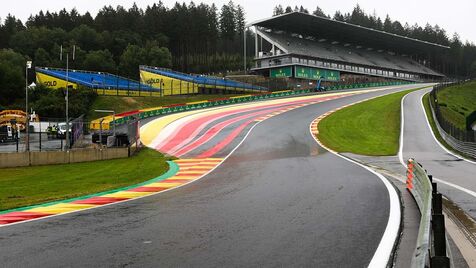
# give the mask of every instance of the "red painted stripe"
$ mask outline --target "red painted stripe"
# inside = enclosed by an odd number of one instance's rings
[[[8,224],[16,222],[29,220],[33,219],[40,218],[52,215],[52,214],[43,213],[35,212],[11,212],[6,214],[0,215],[0,224]]]
[[[183,103],[180,103],[176,104],[172,104],[165,106],[162,107],[167,108],[182,106],[184,106],[187,104]]]
[[[136,114],[140,113],[140,110],[132,110],[134,111],[129,111],[117,114],[116,113],[116,117],[123,117]]]
[[[221,131],[228,126],[232,124],[247,118],[260,116],[263,114],[267,114],[275,110],[264,110],[266,111],[261,111],[249,114],[244,115],[224,121],[214,126],[208,130],[201,136],[186,146],[175,152],[167,152],[179,157],[199,147],[207,142],[215,136]]]
[[[192,180],[184,179],[168,179],[161,182],[172,183],[186,183]]]
[[[207,158],[212,156],[218,152],[234,140],[241,132],[241,131],[251,123],[255,121],[253,120],[249,120],[242,124],[231,133],[223,140],[210,149],[197,156],[197,158]]]
[[[172,133],[162,142],[154,148],[162,152],[166,152],[169,154],[178,156],[186,153],[181,152],[180,154],[176,153],[177,150],[182,150],[183,146],[187,143],[193,140],[204,127],[215,120],[225,117],[227,115],[241,113],[249,111],[256,110],[276,109],[284,107],[288,107],[292,105],[307,104],[312,103],[316,98],[309,100],[303,100],[291,101],[286,103],[270,104],[257,107],[251,107],[235,110],[224,112],[219,114],[209,115],[199,119],[194,120],[199,121],[203,124],[198,127],[193,121],[186,124],[182,127],[178,128]],[[327,100],[330,98],[316,97],[320,100]]]
[[[99,205],[103,205],[117,202],[129,199],[127,198],[122,198],[104,197],[92,197],[87,199],[81,200],[77,200],[70,203],[75,204],[84,204]]]
[[[127,191],[132,192],[159,192],[170,188],[160,187],[151,187],[143,186],[136,188],[127,190]]]
[[[184,125],[174,131],[166,138],[159,144],[155,148],[162,152],[166,152],[170,154],[179,149],[192,140],[209,124],[220,119],[233,114],[241,113],[253,110],[256,110],[256,107],[252,107],[248,108],[244,108],[237,110],[233,110],[205,116],[185,123]],[[276,104],[272,105],[267,105],[258,108],[261,110],[273,108]]]

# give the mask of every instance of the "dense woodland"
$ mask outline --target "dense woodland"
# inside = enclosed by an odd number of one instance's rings
[[[80,14],[75,10],[43,11],[33,15],[24,23],[11,14],[0,20],[0,105],[7,105],[24,97],[24,69],[26,59],[32,59],[35,66],[65,67],[65,56],[61,62],[59,56],[61,46],[64,53],[70,51],[75,46],[75,61],[70,63],[71,68],[110,72],[137,79],[139,64],[172,68],[183,72],[202,73],[220,72],[243,69],[243,37],[246,18],[243,7],[231,1],[225,5],[218,7],[213,4],[177,3],[171,7],[166,7],[161,1],[142,10],[135,3],[132,7],[112,6],[104,6],[94,18],[90,13]],[[312,13],[317,15],[445,45],[451,46],[451,52],[447,57],[450,64],[449,75],[465,77],[476,74],[476,47],[471,43],[463,43],[456,33],[449,37],[445,30],[437,26],[424,26],[403,24],[397,21],[392,21],[388,15],[384,20],[374,15],[367,14],[357,5],[350,14],[338,12],[331,17],[318,7]],[[277,15],[294,11],[309,13],[305,8],[276,6],[273,13]],[[248,39],[248,56],[253,54],[254,42],[252,33],[247,31]]]

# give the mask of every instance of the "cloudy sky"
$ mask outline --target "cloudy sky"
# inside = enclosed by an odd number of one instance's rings
[[[476,19],[474,15],[476,0],[459,0],[455,1],[439,0],[405,0],[393,1],[371,0],[317,0],[284,1],[274,0],[233,0],[245,8],[248,22],[271,16],[273,7],[279,4],[286,6],[302,5],[310,10],[314,10],[317,3],[326,13],[333,15],[337,9],[344,13],[350,12],[357,3],[368,13],[375,13],[383,19],[388,13],[392,19],[411,24],[417,23],[424,26],[427,22],[433,25],[437,24],[445,28],[451,37],[454,32],[458,32],[462,39],[476,43]],[[126,0],[77,0],[73,1],[45,0],[38,1],[26,0],[1,0],[0,18],[4,18],[9,12],[24,21],[28,18],[30,14],[35,14],[41,10],[58,11],[64,7],[69,10],[75,6],[80,13],[88,11],[94,16],[103,5],[121,5],[127,8],[131,6],[134,1]],[[219,7],[230,0],[196,0],[195,2],[215,3]],[[142,8],[159,1],[147,0],[134,0]],[[177,1],[173,0],[162,0],[166,6],[171,6]]]

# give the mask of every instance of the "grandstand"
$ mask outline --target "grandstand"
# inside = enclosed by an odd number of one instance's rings
[[[210,76],[186,74],[168,69],[146,66],[140,66],[140,71],[141,83],[149,85],[154,88],[160,89],[166,95],[188,94],[193,93],[203,93],[208,89],[213,89],[229,91],[258,92],[267,91],[267,88],[262,87],[249,84],[224,78],[212,77]]]
[[[291,77],[301,79],[321,79],[325,81],[340,81],[344,75],[359,75],[369,77],[380,77],[384,79],[394,79],[410,81],[431,81],[444,79],[443,74],[435,70],[438,65],[432,61],[439,54],[447,52],[449,48],[444,46],[346,23],[298,12],[293,12],[251,23],[248,27],[255,26],[255,64],[251,70],[255,73],[271,77]]]
[[[69,70],[68,75],[68,86],[74,88],[78,88],[79,86],[94,89],[99,93],[103,93],[109,95],[140,95],[140,92],[148,92],[161,95],[157,89],[153,88],[148,85],[129,79],[108,73],[102,72],[96,72],[77,70]],[[51,88],[66,88],[66,80],[67,78],[65,69],[50,68],[44,67],[35,67],[37,82]]]

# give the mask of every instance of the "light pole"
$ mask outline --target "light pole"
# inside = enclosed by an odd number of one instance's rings
[[[66,105],[66,147],[68,150],[70,146],[69,127],[69,53],[66,53],[66,95],[65,99]]]
[[[28,102],[28,68],[29,70],[32,66],[32,61],[28,61],[26,62],[25,75],[25,86],[26,102],[25,106],[26,118],[26,124],[25,122],[26,130],[26,151],[29,151],[30,149],[29,138],[29,121]]]

